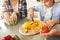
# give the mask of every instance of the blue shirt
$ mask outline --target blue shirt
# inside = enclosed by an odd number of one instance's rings
[[[52,7],[51,11],[51,15],[52,14],[50,19],[53,20],[60,20],[60,4],[55,3]],[[46,8],[44,8],[44,6],[40,4],[39,5],[32,7],[34,11],[40,11],[40,20],[44,20],[44,15],[46,14],[44,14],[46,10]]]

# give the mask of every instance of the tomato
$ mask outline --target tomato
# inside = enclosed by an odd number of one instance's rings
[[[46,33],[50,31],[47,25],[44,25],[42,28],[41,33]]]

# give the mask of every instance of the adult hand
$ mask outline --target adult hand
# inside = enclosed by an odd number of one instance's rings
[[[48,27],[51,28],[52,28],[53,25],[55,25],[55,20],[47,20],[49,21],[45,21],[46,25],[50,26]]]
[[[57,30],[53,29],[51,30],[47,33],[42,33],[40,32],[41,35],[46,36],[55,36],[55,35],[57,32]]]
[[[8,23],[12,22],[12,19],[10,17],[9,12],[5,12],[4,15],[4,17]]]
[[[16,22],[17,16],[17,12],[15,10],[10,17],[13,21],[14,22]]]
[[[11,18],[9,18],[5,20],[9,23],[12,22],[13,22]]]

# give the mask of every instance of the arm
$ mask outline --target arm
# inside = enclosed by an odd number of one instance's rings
[[[2,6],[3,8],[3,17],[6,19],[10,18],[9,12],[8,11],[8,7],[6,2],[8,1],[6,0],[4,0],[4,2]]]
[[[56,24],[60,24],[60,20],[56,20],[54,21]]]
[[[47,33],[42,34],[42,35],[47,36],[60,36],[60,30],[57,30],[53,29],[51,30]],[[49,26],[50,30],[53,26],[53,25],[58,24],[60,23],[60,20],[50,20],[45,23]]]
[[[60,23],[60,20],[49,20],[45,22],[49,27],[50,29],[55,25]]]
[[[57,30],[56,34],[54,35],[56,36],[60,36],[60,30]]]
[[[9,12],[8,8],[9,10],[7,3],[8,5],[8,1],[6,0],[4,0],[3,7],[4,11],[3,9],[3,14],[4,18],[8,20],[9,19],[11,19],[13,22],[13,18],[16,18],[17,14],[17,12],[15,10],[13,13],[12,12],[10,16]]]
[[[53,29],[51,30],[47,33],[43,33],[40,35],[47,36],[60,36],[60,30],[57,30]]]
[[[3,17],[5,18],[7,22],[12,22],[13,21],[10,14],[9,15],[8,4],[7,6],[8,2],[7,0],[4,0],[3,7],[2,5],[3,9]]]

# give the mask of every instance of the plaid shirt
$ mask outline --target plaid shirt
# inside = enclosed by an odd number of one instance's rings
[[[27,14],[27,5],[26,0],[19,0],[18,3],[18,14],[19,12],[18,16],[22,18],[24,15],[26,18]],[[9,0],[5,0],[3,6],[3,10],[4,8],[3,13],[5,12],[9,12],[10,15],[13,11],[13,9],[11,5],[10,6],[10,1]]]

